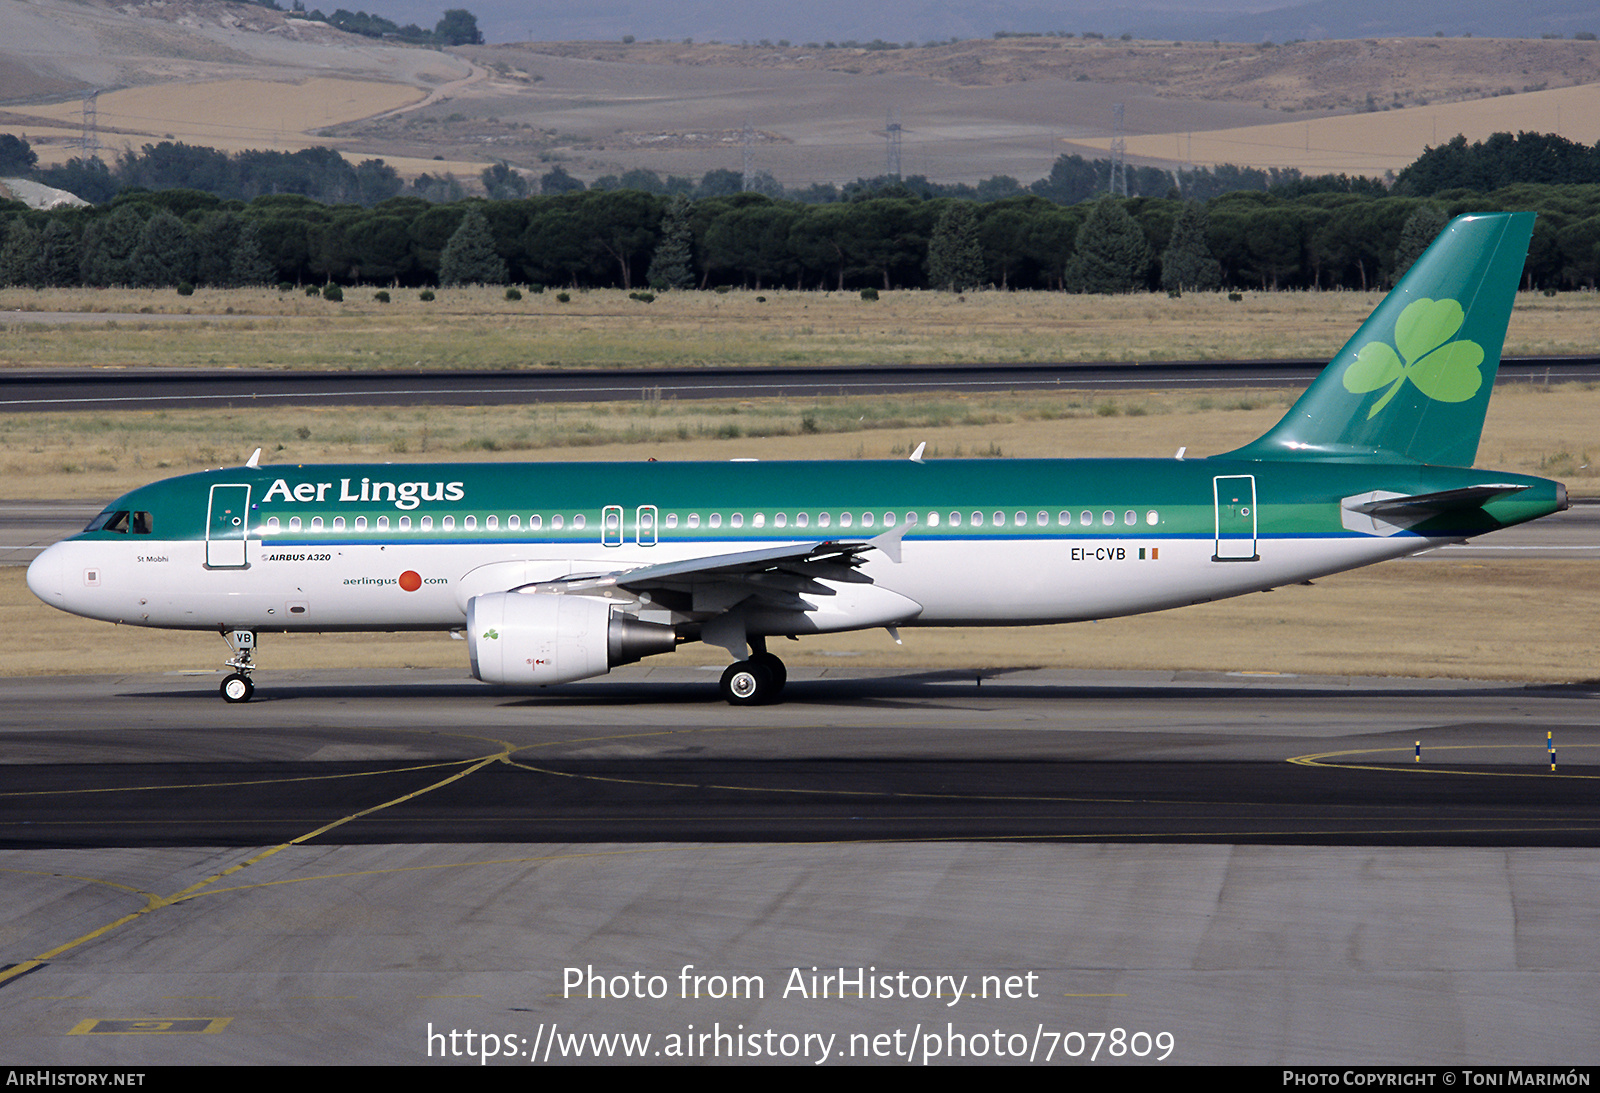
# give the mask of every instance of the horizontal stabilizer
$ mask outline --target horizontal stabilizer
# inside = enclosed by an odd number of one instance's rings
[[[1526,484],[1493,483],[1416,495],[1394,495],[1381,492],[1343,499],[1342,506],[1345,510],[1372,515],[1423,515],[1477,508],[1496,498],[1520,492],[1529,488]]]
[[[1342,522],[1346,530],[1372,535],[1391,536],[1444,513],[1462,513],[1478,509],[1497,498],[1513,495],[1528,489],[1528,485],[1508,483],[1488,483],[1479,485],[1421,494],[1404,495],[1389,491],[1375,491],[1341,499]]]

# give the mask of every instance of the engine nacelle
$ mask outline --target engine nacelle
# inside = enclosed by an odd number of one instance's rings
[[[674,649],[677,643],[674,628],[614,613],[609,600],[579,595],[502,592],[472,597],[467,606],[467,634],[473,676],[486,683],[550,685],[606,674],[610,668]]]

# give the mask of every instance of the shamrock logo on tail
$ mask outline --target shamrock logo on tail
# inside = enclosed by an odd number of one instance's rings
[[[1367,419],[1374,418],[1409,380],[1430,400],[1455,403],[1470,400],[1480,389],[1483,380],[1479,368],[1485,356],[1482,347],[1471,340],[1451,341],[1464,322],[1464,312],[1458,301],[1421,298],[1404,308],[1395,326],[1395,342],[1405,363],[1386,342],[1372,342],[1364,345],[1342,377],[1345,388],[1355,394],[1365,394],[1388,385],[1388,389],[1370,410]]]

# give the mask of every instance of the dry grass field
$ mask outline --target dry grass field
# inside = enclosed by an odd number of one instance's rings
[[[0,472],[8,499],[47,498],[106,500],[152,479],[237,463],[260,445],[265,463],[396,461],[599,460],[849,459],[902,457],[926,440],[929,458],[1169,457],[1181,445],[1196,457],[1230,450],[1263,433],[1289,406],[1299,391],[1229,389],[1225,391],[1062,392],[982,395],[938,394],[860,398],[788,399],[365,409],[334,407],[68,414],[0,414]],[[1600,393],[1586,385],[1503,383],[1493,399],[1479,457],[1482,466],[1563,479],[1575,496],[1600,496]]]
[[[177,136],[175,129],[182,129],[182,140],[231,152],[253,149],[290,150],[306,146],[306,137],[316,129],[386,112],[420,101],[426,94],[421,89],[401,84],[323,77],[290,82],[245,79],[132,87],[103,92],[98,99],[97,115],[103,125],[130,136],[156,140]],[[70,128],[81,121],[81,102],[74,101],[31,108],[29,113]]]
[[[1145,133],[1127,138],[1127,154],[1154,159],[1174,159],[1199,164],[1246,163],[1259,168],[1296,168],[1310,175],[1341,173],[1381,176],[1387,171],[1398,172],[1417,158],[1423,148],[1442,145],[1459,134],[1479,142],[1498,132],[1555,132],[1579,144],[1592,145],[1600,140],[1600,112],[1595,109],[1597,87],[1591,84],[1484,99],[1410,106],[1377,113],[1359,113],[1198,132]],[[1108,154],[1109,137],[1076,142]]]
[[[668,293],[645,305],[619,290],[578,291],[563,305],[553,290],[508,302],[499,288],[439,289],[436,301],[422,302],[414,290],[393,290],[391,304],[377,303],[370,288],[348,290],[343,304],[276,290],[199,291],[187,298],[170,291],[0,289],[0,368],[147,367],[397,368],[470,368],[686,366],[1328,358],[1352,335],[1380,298],[1375,292],[1248,293],[1236,304],[1223,294],[1082,296],[1038,292],[998,293],[893,292],[872,303],[853,292]],[[1551,298],[1531,293],[1519,296],[1507,337],[1508,355],[1593,353],[1600,328],[1600,293],[1571,293]]]
[[[534,42],[514,46],[532,70],[544,56],[580,59],[593,63],[752,70],[834,71],[854,75],[921,75],[959,87],[991,87],[1042,80],[1146,85],[1167,99],[1233,100],[1283,111],[1365,110],[1369,94],[1379,110],[1392,102],[1457,101],[1548,86],[1561,87],[1600,82],[1600,55],[1589,42],[1562,39],[1400,38],[1301,41],[1280,46],[1256,43],[1056,38],[1038,37],[969,40],[910,50],[822,49],[668,42]]]
[[[346,368],[605,367],[992,361],[1327,358],[1357,329],[1378,297],[1359,293],[1249,294],[1237,305],[1221,295],[1080,297],[1049,293],[888,293],[875,303],[842,293],[675,293],[644,305],[617,291],[578,292],[564,305],[550,292],[510,303],[495,289],[444,289],[431,304],[400,292],[388,306],[352,291],[344,304],[272,290],[176,293],[120,290],[0,291],[0,308],[42,308],[7,320],[0,367],[56,368],[181,366]],[[276,461],[520,458],[637,459],[641,443],[662,459],[893,457],[926,439],[940,455],[1071,456],[1167,455],[1181,444],[1198,454],[1227,450],[1257,435],[1279,416],[1297,392],[1228,390],[824,399],[407,409],[228,409],[205,412],[0,415],[0,467],[10,497],[105,498],[152,478],[241,460],[258,444]],[[1492,404],[1482,454],[1486,465],[1569,479],[1576,493],[1589,492],[1600,443],[1600,394],[1580,388],[1505,382]],[[1513,354],[1593,352],[1600,323],[1600,293],[1519,297],[1506,347]],[[94,308],[128,317],[102,321],[57,312]],[[215,319],[163,319],[192,310]]]

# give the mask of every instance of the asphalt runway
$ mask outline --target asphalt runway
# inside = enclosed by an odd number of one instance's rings
[[[715,672],[635,666],[603,679],[527,693],[493,691],[450,672],[262,673],[257,702],[224,706],[213,673],[0,680],[0,1028],[16,1061],[130,1066],[182,1062],[472,1062],[490,1046],[517,1061],[705,1061],[1046,1062],[1143,1063],[1590,1065],[1600,1053],[1600,949],[1591,896],[1600,878],[1596,693],[1584,687],[1187,673],[795,671],[785,704],[738,710],[715,701]]]
[[[43,721],[62,730],[59,744],[14,741],[0,770],[0,848],[208,845],[243,846],[294,839],[339,823],[305,843],[782,842],[859,839],[1076,839],[1293,844],[1600,846],[1600,815],[1593,812],[1590,689],[1274,681],[1264,685],[1194,676],[1195,682],[1117,683],[1045,673],[795,674],[781,706],[754,712],[726,707],[714,697],[715,671],[634,668],[602,681],[512,694],[489,689],[450,672],[415,672],[394,682],[262,672],[257,700],[244,709],[220,709],[212,675],[171,676],[60,690],[15,682],[29,697],[0,714],[0,733]],[[1566,746],[1565,774],[1549,776],[1543,735],[1528,735],[1530,718]],[[1323,738],[1342,731],[1360,735],[1360,749],[1330,758]],[[1406,727],[1373,733],[1369,710],[1381,704]],[[358,720],[333,726],[330,706],[359,708]],[[593,736],[600,719],[619,727],[603,746]],[[1164,731],[1175,714],[1187,721],[1182,734]]]
[[[1306,386],[1326,365],[1313,359],[1258,361],[1179,361],[1012,364],[612,369],[327,372],[222,369],[12,370],[0,374],[0,412],[138,410],[277,404],[304,405],[463,405],[667,399],[740,399],[777,396],[801,398],[951,391],[994,391]],[[1498,371],[1503,380],[1531,382],[1590,382],[1600,376],[1600,356],[1506,358]]]

